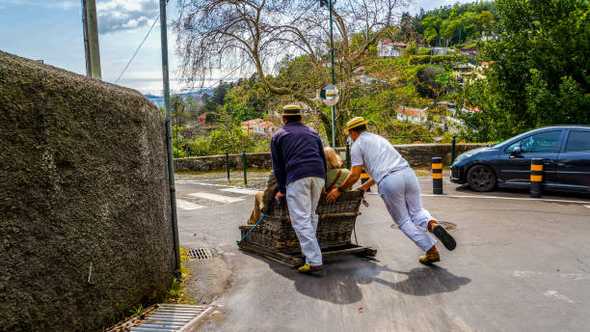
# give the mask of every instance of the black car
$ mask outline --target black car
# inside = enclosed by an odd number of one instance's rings
[[[497,187],[528,188],[530,184],[530,166],[532,158],[544,158],[544,187],[551,190],[570,191],[590,193],[590,126],[572,126],[557,126],[542,128],[530,131],[507,140],[494,146],[472,150],[458,156],[451,167],[451,181],[456,183],[463,184],[467,183],[472,190],[483,192],[492,190]]]

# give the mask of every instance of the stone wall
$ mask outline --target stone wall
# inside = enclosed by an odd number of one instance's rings
[[[395,145],[396,149],[408,160],[413,167],[430,167],[432,156],[442,156],[447,164],[451,161],[451,144],[411,144],[409,145]],[[213,155],[207,156],[183,158],[175,159],[176,171],[207,171],[224,169],[226,164],[226,155]],[[255,168],[263,168],[270,169],[272,165],[270,153],[254,153],[246,155],[248,163],[248,167]],[[230,168],[235,169],[241,169],[243,164],[241,155],[237,154],[230,154],[228,157]],[[457,155],[466,151],[484,146],[486,144],[456,144]],[[344,156],[346,151],[343,147],[336,149]]]
[[[163,299],[173,277],[174,262],[169,200],[165,170],[165,147],[163,117],[155,107],[136,92],[0,52],[0,207],[0,331],[99,331],[129,313],[129,309]]]

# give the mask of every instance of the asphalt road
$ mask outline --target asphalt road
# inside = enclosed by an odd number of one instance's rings
[[[253,201],[249,191],[238,191],[218,185],[204,185],[202,180],[178,180],[179,216],[181,244],[188,247],[210,247],[219,249],[232,272],[228,289],[215,302],[223,305],[223,317],[210,322],[203,328],[209,331],[584,331],[590,324],[590,203],[571,203],[585,198],[551,196],[548,201],[529,200],[525,192],[499,192],[483,195],[457,189],[446,183],[446,196],[432,197],[429,179],[421,179],[424,192],[424,205],[438,219],[456,224],[453,233],[459,243],[457,249],[450,253],[441,246],[442,262],[433,268],[421,266],[417,261],[420,251],[392,223],[379,196],[368,195],[369,208],[362,208],[362,214],[357,221],[358,242],[379,249],[376,262],[354,257],[345,257],[327,264],[324,277],[309,277],[276,263],[238,251],[235,242],[239,237],[238,226],[248,218]]]

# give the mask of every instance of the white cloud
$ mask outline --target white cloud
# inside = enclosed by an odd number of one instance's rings
[[[140,28],[145,26],[152,22],[159,12],[158,2],[153,0],[98,0],[97,6],[99,29],[100,33],[105,34],[125,30],[130,30]]]
[[[50,1],[36,0],[2,0],[2,4],[0,4],[4,8],[12,6],[42,6],[52,8],[59,8],[67,10],[74,8],[79,8],[81,2],[76,0],[54,0]]]

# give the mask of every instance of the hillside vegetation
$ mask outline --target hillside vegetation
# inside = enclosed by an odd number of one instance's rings
[[[559,123],[590,123],[590,75],[590,22],[588,1],[570,0],[531,3],[525,0],[499,0],[495,2],[481,2],[443,7],[413,15],[404,12],[398,24],[383,28],[368,46],[360,48],[365,36],[352,33],[348,41],[336,40],[336,77],[341,94],[337,123],[339,128],[353,116],[364,116],[370,120],[374,130],[396,143],[433,142],[449,142],[453,135],[464,141],[496,141],[535,127]],[[232,152],[268,150],[268,135],[252,135],[242,130],[242,121],[254,119],[265,119],[280,125],[276,112],[286,102],[303,101],[311,108],[306,121],[319,131],[327,144],[330,134],[329,109],[315,99],[319,89],[331,80],[328,65],[317,66],[317,60],[309,55],[284,57],[272,75],[266,75],[263,81],[258,74],[232,83],[221,83],[201,106],[183,113],[185,101],[178,100],[177,117],[187,119],[176,127],[177,156]],[[295,94],[279,94],[268,86],[288,87]],[[356,62],[347,62],[347,54],[354,51],[363,52]],[[404,109],[424,115],[419,119],[401,116]],[[195,118],[204,114],[207,122],[196,123]],[[344,135],[338,130],[338,143],[343,145]]]

